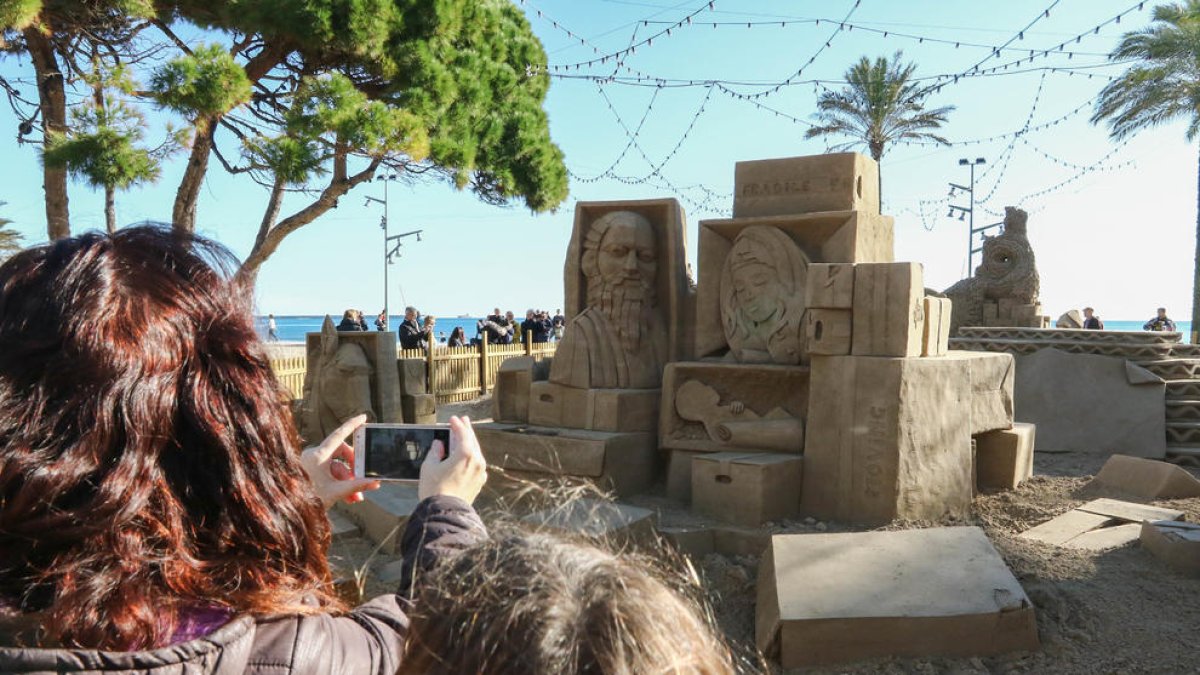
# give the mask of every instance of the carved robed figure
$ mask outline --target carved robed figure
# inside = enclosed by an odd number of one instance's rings
[[[733,360],[745,363],[775,363],[785,365],[799,365],[805,357],[803,329],[808,258],[788,235],[776,228],[764,226],[746,227],[737,237],[721,271],[720,291],[722,324]]]

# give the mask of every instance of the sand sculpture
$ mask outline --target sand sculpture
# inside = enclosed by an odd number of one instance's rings
[[[346,420],[360,414],[367,414],[369,422],[402,422],[396,352],[396,334],[388,332],[338,333],[330,316],[326,316],[321,333],[310,333],[307,337],[307,367],[303,395],[301,434],[307,442],[319,442]]]
[[[1004,231],[1000,235],[986,238],[982,247],[982,261],[972,277],[958,282],[945,291],[945,296],[953,301],[953,313],[951,321],[951,334],[956,334],[961,326],[998,326],[1043,328],[1049,325],[1049,318],[1043,316],[1039,298],[1040,283],[1033,251],[1027,237],[1027,212],[1014,207],[1005,207]]]
[[[507,471],[584,476],[624,495],[646,489],[661,478],[664,459],[668,495],[692,502],[692,507],[744,525],[801,513],[850,523],[877,524],[897,518],[932,518],[966,514],[975,488],[972,436],[1012,432],[1012,356],[947,351],[951,301],[925,295],[921,265],[893,261],[893,219],[879,214],[875,163],[857,154],[845,153],[739,163],[736,168],[734,218],[700,222],[698,279],[693,291],[684,263],[684,215],[675,200],[579,203],[565,270],[570,325],[547,374],[525,359],[502,369],[495,408],[498,423],[478,430],[488,460]],[[1022,433],[981,443],[1002,485],[1014,485],[1027,477],[1033,435]]]

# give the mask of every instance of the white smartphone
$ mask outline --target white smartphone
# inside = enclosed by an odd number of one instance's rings
[[[354,473],[356,477],[392,481],[418,481],[420,468],[431,448],[434,440],[441,440],[444,448],[448,451],[450,430],[446,424],[428,425],[375,423],[362,425],[353,434],[353,445],[355,456]]]

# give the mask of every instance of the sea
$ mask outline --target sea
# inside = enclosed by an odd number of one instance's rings
[[[294,315],[288,316],[276,315],[277,335],[280,342],[291,343],[303,343],[307,333],[320,331],[325,315]],[[441,342],[445,342],[452,330],[456,327],[461,326],[468,340],[476,336],[476,324],[482,317],[446,317],[434,314],[436,320],[434,331]],[[261,337],[265,340],[267,335],[267,316],[258,316],[256,320],[256,326]],[[395,331],[403,320],[403,315],[394,315],[389,318],[389,328]],[[366,319],[369,329],[374,330],[375,315],[368,315]],[[341,314],[332,317],[336,325],[341,319]]]
[[[296,315],[292,316],[276,316],[278,338],[282,342],[304,343],[306,333],[320,331],[325,315]],[[443,343],[455,326],[461,326],[468,340],[476,336],[476,324],[482,317],[443,316],[435,314],[436,319],[435,332]],[[1141,331],[1145,320],[1105,320],[1106,330],[1127,331]],[[1182,332],[1184,343],[1189,341],[1191,321],[1177,321],[1177,327]],[[267,334],[267,317],[261,316],[256,318],[260,335],[265,339]],[[403,320],[403,316],[391,316],[388,326],[395,330]],[[367,320],[369,328],[374,329],[374,316],[368,316]],[[336,324],[341,319],[340,315],[333,317]]]

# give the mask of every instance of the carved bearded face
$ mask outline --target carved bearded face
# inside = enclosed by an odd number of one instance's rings
[[[652,289],[657,267],[654,234],[650,224],[634,214],[626,213],[612,214],[614,221],[601,239],[597,260],[600,278],[606,286],[622,287],[626,298],[646,298]]]
[[[606,213],[594,223],[584,245],[583,270],[588,280],[588,305],[596,308],[610,319],[625,351],[636,351],[640,346],[643,309],[656,306],[655,285],[657,273],[657,252],[653,227],[642,215],[626,211]]]

